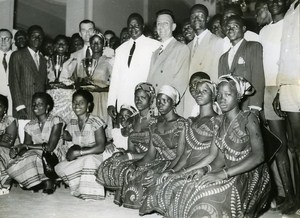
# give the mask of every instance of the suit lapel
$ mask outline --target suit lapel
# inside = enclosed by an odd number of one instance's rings
[[[235,67],[236,68],[238,63],[239,57],[241,57],[242,54],[244,50],[244,48],[246,44],[246,40],[243,40],[243,41],[237,51],[233,59],[233,60],[230,71],[233,72],[235,71]]]
[[[34,74],[38,74],[38,70],[34,60],[33,59],[28,49],[25,49],[25,59],[27,60],[24,60],[28,63],[27,67],[28,66]]]

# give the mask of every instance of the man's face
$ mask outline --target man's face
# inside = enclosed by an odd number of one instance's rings
[[[162,41],[169,39],[171,36],[172,38],[172,33],[175,29],[176,28],[176,24],[174,23],[172,18],[170,15],[166,14],[162,14],[157,17],[157,21],[156,25],[157,27],[157,32]]]
[[[37,50],[41,47],[43,40],[43,34],[40,30],[36,29],[38,30],[33,30],[29,36],[28,41],[29,47],[33,49],[33,50]]]
[[[27,45],[27,40],[26,35],[25,35],[21,33],[20,33],[16,35],[15,36],[15,45],[19,48],[17,49],[25,48]]]
[[[143,25],[140,20],[134,17],[132,18],[128,21],[128,31],[132,39],[134,39],[134,40],[141,36],[143,31]]]
[[[182,28],[183,35],[186,41],[188,42],[192,41],[195,35],[194,30],[192,28],[190,23],[185,23]]]
[[[0,49],[1,51],[6,52],[9,50],[10,50],[10,49],[12,42],[11,34],[9,32],[5,31],[1,31],[0,34]]]
[[[195,31],[200,30],[205,30],[206,28],[207,16],[205,12],[200,8],[197,8],[193,9],[190,15],[190,20],[191,26]]]
[[[271,15],[268,9],[267,5],[262,5],[260,6],[255,8],[255,14],[256,20],[259,26],[263,26],[267,24],[268,24],[271,19]]]
[[[268,0],[267,5],[268,3],[268,8],[272,16],[282,14],[284,13],[286,8],[285,1],[286,0]]]
[[[246,27],[239,23],[237,20],[233,19],[229,19],[225,25],[226,33],[226,35],[233,44],[236,42],[237,42],[243,38],[244,37],[244,33],[246,29]]]
[[[82,23],[80,26],[80,31],[79,33],[82,38],[83,39],[85,43],[89,43],[89,41],[90,37],[94,35],[95,31],[94,27],[92,23]]]

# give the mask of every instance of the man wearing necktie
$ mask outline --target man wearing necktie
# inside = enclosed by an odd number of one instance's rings
[[[0,29],[0,61],[1,59],[0,68],[0,79],[1,77],[0,84],[0,94],[7,96],[9,104],[8,107],[8,115],[12,115],[12,102],[10,90],[9,88],[8,77],[9,72],[8,65],[12,52],[11,48],[12,42],[12,33],[7,29]]]
[[[134,101],[134,94],[135,86],[141,82],[146,82],[149,70],[151,57],[152,53],[159,47],[160,43],[157,41],[146,37],[142,34],[144,26],[144,21],[141,15],[136,13],[132,13],[128,18],[127,23],[127,27],[131,38],[116,49],[115,61],[113,67],[110,86],[108,96],[108,114],[115,120],[117,112],[121,105],[125,104],[135,106]]]
[[[13,104],[13,116],[19,119],[26,119],[30,120],[34,118],[34,115],[32,109],[32,95],[36,92],[44,92],[46,84],[47,78],[47,69],[46,60],[42,54],[41,55],[40,50],[44,37],[44,32],[42,28],[38,25],[34,25],[28,28],[28,47],[14,52],[12,54],[9,63],[9,85],[12,96]]]

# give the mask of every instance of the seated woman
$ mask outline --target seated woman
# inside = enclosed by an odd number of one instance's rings
[[[127,107],[127,117],[123,116],[124,107],[122,106],[119,114],[122,115],[121,123],[123,127],[130,123],[130,126],[127,127],[127,133],[124,134],[129,136],[122,138],[127,139],[126,144],[126,149],[128,144],[128,149],[123,152],[118,152],[114,154],[111,158],[103,162],[100,166],[97,175],[97,181],[102,184],[107,188],[114,189],[119,189],[123,182],[125,169],[135,160],[141,159],[145,154],[149,147],[149,125],[155,122],[155,118],[151,116],[150,109],[154,99],[155,95],[155,89],[151,84],[147,83],[141,83],[136,86],[135,91],[135,104],[140,113],[134,113],[131,109]],[[114,141],[114,142],[118,148],[120,146]]]
[[[64,154],[62,152],[61,148],[62,140],[60,140],[64,123],[60,117],[54,116],[50,113],[52,111],[54,103],[50,95],[46,93],[39,92],[32,95],[32,106],[36,119],[30,121],[25,127],[25,135],[24,144],[15,145],[11,150],[10,156],[15,159],[9,163],[6,171],[10,176],[20,184],[20,186],[27,189],[32,188],[36,191],[43,187],[43,193],[52,194],[55,190],[55,185],[53,180],[51,180],[45,176],[42,161],[42,154],[43,150],[50,152],[54,152],[57,156],[59,160],[63,159]]]
[[[54,40],[54,54],[51,59],[49,66],[47,67],[48,75],[48,79],[49,83],[47,89],[47,93],[50,94],[54,101],[55,102],[52,114],[60,117],[67,123],[69,122],[72,116],[74,116],[72,109],[72,95],[75,91],[74,86],[74,81],[71,80],[72,73],[73,73],[70,67],[70,63],[68,60],[69,56],[68,47],[68,38],[64,35],[58,35]]]
[[[205,72],[192,74],[189,85],[190,92],[198,105],[200,113],[197,117],[189,117],[186,123],[185,134],[186,146],[183,154],[176,165],[171,169],[163,173],[156,182],[156,185],[149,187],[144,194],[144,200],[140,210],[140,216],[153,211],[157,211],[164,215],[171,203],[171,193],[174,192],[184,194],[180,188],[181,182],[196,171],[185,173],[185,169],[196,164],[209,154],[210,147],[213,136],[214,118],[217,114],[213,111],[213,106],[216,94],[216,85],[207,79],[202,78],[209,77]]]
[[[11,159],[9,155],[10,148],[13,146],[17,137],[18,128],[16,119],[12,117],[7,115],[8,105],[8,98],[5,96],[0,94],[0,195],[7,194],[9,193],[10,184],[10,180],[8,175],[5,170],[8,164]]]
[[[172,192],[171,203],[166,213],[166,217],[178,217],[182,218],[189,217],[258,217],[261,210],[265,205],[270,191],[270,178],[268,168],[264,161],[264,147],[258,118],[251,111],[241,111],[239,107],[239,103],[245,95],[250,94],[251,84],[241,77],[234,77],[230,75],[225,75],[220,78],[221,82],[218,85],[217,101],[221,108],[223,114],[216,117],[214,123],[213,135],[214,135],[209,154],[198,163],[190,167],[186,168],[187,173],[197,169],[196,174],[186,179],[184,178],[179,188],[180,192]]]
[[[72,106],[77,118],[73,118],[67,126],[64,135],[65,140],[71,141],[74,145],[69,148],[66,155],[66,159],[55,166],[55,170],[57,174],[70,187],[71,195],[84,199],[91,199],[95,200],[104,199],[105,195],[104,191],[104,187],[96,182],[95,172],[103,160],[103,153],[105,149],[106,138],[104,130],[105,124],[100,118],[91,114],[93,107],[93,96],[89,91],[80,89],[73,94]]]
[[[179,103],[179,94],[177,90],[169,85],[166,85],[161,87],[157,94],[156,103],[160,115],[157,119],[157,122],[150,126],[150,139],[148,151],[146,153],[141,159],[137,160],[130,164],[124,173],[125,178],[120,190],[119,189],[120,196],[117,191],[115,198],[115,203],[122,204],[126,207],[137,209],[141,206],[141,202],[144,190],[147,187],[156,181],[156,177],[165,171],[165,170],[172,169],[177,163],[184,150],[185,142],[184,136],[185,126],[185,119],[178,115],[175,110],[175,106]]]

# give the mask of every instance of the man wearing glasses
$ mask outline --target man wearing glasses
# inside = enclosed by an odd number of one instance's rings
[[[10,58],[12,52],[11,48],[12,42],[12,33],[7,29],[0,29],[0,62],[1,60],[0,67],[0,79],[1,77],[0,84],[0,94],[4,95],[8,97],[9,104],[8,109],[8,115],[12,115],[12,102],[11,95],[8,83],[8,75],[9,71],[8,66]]]

